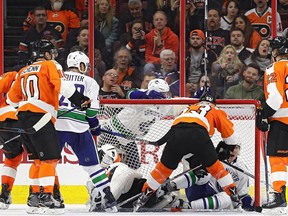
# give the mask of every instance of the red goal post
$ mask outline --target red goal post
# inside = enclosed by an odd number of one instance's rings
[[[262,142],[261,133],[256,127],[256,111],[260,104],[258,100],[230,100],[222,99],[216,101],[218,107],[226,111],[230,120],[234,123],[235,131],[239,133],[242,144],[240,158],[248,165],[248,172],[253,173],[256,179],[251,179],[252,185],[250,192],[253,197],[254,197],[256,206],[260,206],[261,202],[264,198],[265,194],[263,191],[264,186],[260,184],[261,178],[264,182],[264,165],[261,147]],[[169,130],[171,121],[188,105],[198,102],[198,100],[187,98],[175,98],[177,99],[154,100],[144,100],[106,99],[99,100],[101,105],[98,116],[101,126],[105,127],[116,119],[113,118],[125,108],[129,109],[136,106],[139,112],[150,110],[157,107],[165,110],[164,114],[155,121],[162,126],[156,130],[157,135],[162,136],[165,132]],[[146,155],[148,151],[151,153],[152,149],[147,151],[146,146],[152,146],[144,143],[138,142],[137,145],[139,157],[137,157],[141,164],[139,164],[141,172],[144,176],[154,168],[154,166],[161,155],[162,149],[157,149],[159,155],[149,159]],[[116,130],[108,125],[108,130],[122,133],[126,133],[125,129],[133,128],[141,118],[136,116],[130,115],[124,112],[124,117],[127,122],[122,131]],[[115,141],[110,140],[110,138],[107,138],[107,134],[102,133],[97,140],[98,145],[109,144],[114,144]],[[216,130],[215,134],[212,138],[214,145],[217,145],[221,138]],[[152,129],[146,126],[148,132],[145,136],[151,132],[155,131],[155,128]],[[161,123],[168,121],[168,126]],[[121,143],[124,139],[120,140],[116,141]],[[143,162],[143,156],[146,160]],[[133,154],[137,155],[137,151]]]

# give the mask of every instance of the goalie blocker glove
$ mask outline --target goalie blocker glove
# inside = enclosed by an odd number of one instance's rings
[[[69,99],[69,101],[71,101],[80,111],[84,111],[91,107],[90,101],[90,98],[87,97],[80,93],[76,90],[75,91],[71,97],[67,99]]]
[[[216,152],[218,156],[218,159],[221,161],[228,159],[229,159],[230,155],[230,151],[231,153],[234,149],[236,145],[229,145],[224,142],[225,141],[220,141],[217,146],[216,148]]]

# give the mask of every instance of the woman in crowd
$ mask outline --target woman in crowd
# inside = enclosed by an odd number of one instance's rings
[[[271,64],[272,62],[271,58],[271,54],[269,52],[269,48],[270,44],[269,40],[265,39],[261,40],[260,40],[256,48],[249,57],[245,60],[245,64],[247,65],[251,63],[256,63],[260,68],[259,78],[257,83],[259,86],[263,86],[263,78],[264,72],[267,66]]]
[[[243,30],[245,34],[244,36],[245,36],[244,46],[248,48],[254,49],[256,48],[258,43],[262,38],[259,33],[255,30],[253,28],[248,18],[244,15],[240,15],[236,16],[233,22],[231,27],[232,29],[235,27],[239,28]]]
[[[238,57],[236,51],[235,47],[232,45],[226,45],[221,52],[221,53],[219,57],[216,61],[212,63],[211,71],[213,80],[215,82],[216,88],[216,98],[220,98],[220,99],[224,98],[225,93],[228,88],[233,85],[237,84],[239,80],[241,80],[240,76],[244,69],[244,65]]]
[[[105,43],[108,51],[111,53],[113,47],[113,43],[117,40],[118,25],[119,21],[114,15],[114,12],[109,0],[97,0],[95,6],[95,28],[97,28],[103,35],[105,39]]]
[[[240,9],[239,4],[237,0],[228,0],[226,4],[224,16],[221,17],[221,23],[220,27],[225,30],[230,30],[231,28],[232,23],[236,16],[239,15],[240,11]]]

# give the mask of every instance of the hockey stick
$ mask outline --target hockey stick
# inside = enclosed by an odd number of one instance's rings
[[[159,186],[159,188],[165,184],[167,184],[169,182],[174,180],[180,176],[181,176],[189,172],[197,169],[201,167],[203,165],[199,165],[195,167],[182,172],[169,179],[168,179],[163,183]],[[143,192],[139,193],[125,200],[120,203],[117,204],[117,208],[118,207],[124,206],[123,205],[128,203],[140,197],[143,193],[141,193]]]
[[[265,187],[266,191],[266,198],[268,204],[269,201],[269,190],[268,183],[269,185],[268,173],[268,169],[267,154],[267,146],[266,133],[264,132],[262,133],[263,137],[263,144],[264,154],[263,158],[264,156],[264,161],[265,175],[266,189]]]
[[[158,145],[158,142],[157,141],[155,142],[150,141],[135,137],[130,136],[123,134],[117,132],[111,131],[101,128],[101,130],[100,128],[101,132],[109,134],[120,137],[125,139],[134,141],[143,142],[146,144],[154,145]]]
[[[227,165],[231,167],[236,170],[237,170],[250,177],[254,179],[255,179],[255,176],[252,174],[234,165],[233,165],[226,161],[220,161]],[[264,181],[261,180],[259,181],[266,185],[266,187],[271,187],[273,186],[268,183],[268,186],[267,183]]]
[[[66,110],[61,113],[58,115],[57,114],[57,118],[58,118],[65,115],[66,114],[71,112],[75,110],[76,109],[78,108],[76,107],[71,108],[73,109]]]
[[[64,111],[58,115],[57,114],[57,118],[62,116],[75,110],[80,107],[75,107],[77,106],[74,107],[71,109]],[[84,106],[85,106],[93,101],[91,100],[87,100],[89,101],[85,101],[82,105],[81,103],[81,107]]]
[[[0,127],[0,131],[9,132],[13,132],[25,134],[32,134],[38,131],[39,130],[50,121],[52,116],[51,115],[50,113],[45,113],[41,118],[33,127],[25,129],[21,128],[12,128]]]

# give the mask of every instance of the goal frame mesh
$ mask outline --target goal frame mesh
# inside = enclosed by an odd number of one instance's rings
[[[216,99],[216,105],[239,105],[243,104],[244,105],[251,105],[255,106],[255,142],[254,140],[255,146],[254,145],[255,153],[255,159],[254,163],[255,167],[254,172],[255,179],[254,184],[254,192],[255,206],[261,206],[261,188],[260,183],[261,175],[260,177],[261,171],[260,167],[261,153],[261,144],[263,139],[261,131],[257,129],[256,124],[256,111],[259,106],[260,108],[260,102],[257,100],[235,99],[231,100],[227,99]],[[101,99],[100,102],[101,105],[109,105],[107,104],[123,106],[128,104],[133,105],[140,104],[147,105],[152,104],[150,105],[163,104],[170,105],[174,104],[185,105],[189,105],[197,103],[198,101],[197,99],[185,98],[175,98],[177,99],[153,100],[138,100],[116,99]]]

